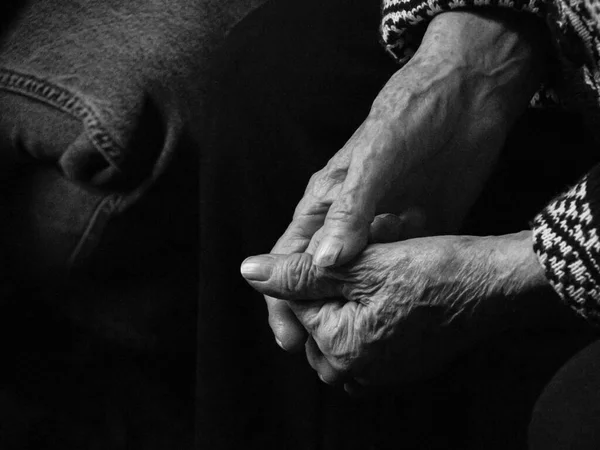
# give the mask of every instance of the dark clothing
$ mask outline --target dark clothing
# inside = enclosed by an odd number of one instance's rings
[[[600,341],[596,341],[581,351],[562,367],[548,384],[535,406],[529,433],[530,450],[560,450],[564,449],[585,450],[594,450],[600,447]]]
[[[2,287],[0,326],[3,366],[0,378],[0,445],[1,449],[139,449],[192,448],[194,420],[196,301],[198,294],[198,186],[199,110],[197,79],[201,63],[194,33],[200,34],[201,10],[196,2],[51,0],[3,1],[0,43],[0,212]]]

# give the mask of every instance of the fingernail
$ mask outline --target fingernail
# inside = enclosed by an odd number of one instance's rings
[[[314,264],[320,267],[327,267],[331,266],[335,264],[341,251],[342,251],[343,245],[342,243],[336,240],[326,238],[319,246],[315,254],[313,261]]]
[[[285,348],[282,343],[278,338],[275,338],[277,345],[284,350],[285,350]]]
[[[241,264],[241,272],[244,278],[250,281],[266,281],[270,278],[274,265],[274,258],[268,255],[261,255],[259,256],[249,257]]]
[[[319,379],[324,383],[328,385],[330,385],[330,383],[326,381],[322,375],[320,374],[318,374]]]

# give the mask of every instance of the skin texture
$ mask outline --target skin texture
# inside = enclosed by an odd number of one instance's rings
[[[242,266],[242,273],[252,287],[264,294],[286,299],[302,324],[311,335],[306,345],[307,359],[324,382],[333,384],[358,380],[365,385],[389,385],[414,380],[433,374],[456,355],[501,329],[515,311],[527,309],[529,305],[523,301],[523,294],[549,288],[543,270],[532,249],[530,231],[496,237],[442,236],[411,239],[399,242],[369,245],[360,256],[344,266],[324,268],[314,265],[311,254],[265,255],[248,258]]]
[[[415,56],[389,80],[375,100],[367,118],[342,149],[335,154],[324,168],[313,175],[296,209],[292,222],[271,251],[277,255],[304,252],[314,255],[313,263],[322,268],[348,263],[364,249],[369,239],[369,230],[375,215],[382,212],[411,215],[408,237],[456,232],[491,170],[511,125],[526,106],[536,87],[543,45],[524,31],[532,28],[505,20],[497,20],[468,12],[452,12],[438,15],[433,19]],[[285,350],[302,350],[307,334],[285,302],[266,295],[270,323],[277,341]]]

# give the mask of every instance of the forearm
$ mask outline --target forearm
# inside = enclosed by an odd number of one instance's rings
[[[545,275],[544,270],[533,248],[533,238],[530,229],[517,233],[499,236],[493,236],[481,238],[483,244],[491,248],[490,261],[494,268],[494,276],[492,290],[493,295],[501,295],[507,298],[513,298],[539,292],[551,292],[551,287]]]
[[[495,236],[457,236],[456,260],[461,262],[461,272],[456,278],[466,301],[465,308],[476,312],[483,320],[469,322],[476,325],[475,333],[479,338],[493,336],[505,329],[515,327],[542,328],[570,319],[563,309],[545,274],[544,269],[534,250],[532,233],[529,229],[517,233]]]

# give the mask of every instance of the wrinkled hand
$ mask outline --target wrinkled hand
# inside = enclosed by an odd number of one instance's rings
[[[371,245],[356,259],[344,266],[325,268],[314,265],[310,254],[264,255],[248,258],[242,266],[242,272],[251,285],[263,294],[290,300],[289,305],[312,337],[306,344],[308,361],[326,383],[337,383],[354,378],[368,384],[391,384],[414,379],[433,373],[458,354],[503,325],[505,314],[519,305],[520,295],[547,284],[541,267],[532,249],[530,231],[519,234],[487,238],[452,236],[413,239],[397,243]]]
[[[404,231],[408,237],[455,232],[481,190],[514,119],[525,107],[535,88],[536,74],[532,43],[518,32],[502,23],[469,12],[443,13],[431,21],[419,50],[409,63],[396,73],[378,95],[368,117],[342,149],[320,171],[313,175],[296,210],[291,224],[272,250],[276,255],[303,252],[314,254],[313,263],[322,268],[344,264],[360,253],[368,243],[370,227],[375,214],[409,212],[419,219]],[[289,350],[301,348],[305,334],[286,304],[267,296],[270,324],[280,345]]]

